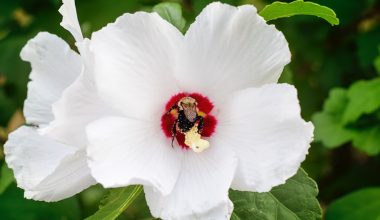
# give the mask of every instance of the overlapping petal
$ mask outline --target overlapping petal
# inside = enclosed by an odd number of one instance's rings
[[[165,219],[179,220],[186,219],[229,219],[232,209],[228,195],[228,191],[236,168],[237,160],[231,148],[224,146],[218,146],[216,142],[214,146],[201,153],[196,153],[190,150],[184,152],[181,169],[178,179],[174,188],[171,193],[167,195],[163,195],[159,192],[155,191],[153,187],[145,187],[146,200],[153,216]]]
[[[86,164],[86,159],[83,152],[77,151],[77,149],[40,135],[36,129],[32,127],[23,126],[11,133],[7,142],[4,147],[4,152],[6,156],[6,161],[9,167],[13,170],[18,186],[24,189],[26,197],[38,200],[51,201],[57,201],[71,196],[94,184],[94,181],[89,174],[89,170]]]
[[[25,196],[36,200],[55,201],[69,197],[77,193],[96,182],[91,176],[87,164],[84,150],[80,150],[81,143],[74,142],[70,143],[71,137],[63,140],[58,140],[44,134],[49,127],[49,124],[54,118],[52,106],[62,95],[66,88],[72,84],[80,74],[82,67],[82,61],[79,55],[75,52],[61,39],[54,35],[46,33],[40,33],[25,46],[21,53],[21,57],[25,60],[31,62],[32,68],[31,77],[31,81],[28,85],[28,96],[25,102],[24,112],[28,124],[33,124],[33,126],[24,126],[11,133],[7,142],[4,147],[8,166],[13,169],[18,185],[25,190]],[[84,135],[84,128],[82,132]]]
[[[20,181],[18,183],[21,187],[30,188],[36,185],[47,176],[53,172],[63,158],[76,152],[74,148],[63,144],[57,143],[50,139],[41,137],[36,129],[32,127],[23,126],[10,134],[8,141],[5,146],[6,159],[10,167],[13,168],[16,179]]]
[[[227,101],[223,105],[218,116],[219,122],[219,126],[214,138],[219,140],[221,144],[231,147],[237,153],[239,160],[238,166],[232,186],[235,190],[264,192],[269,191],[272,187],[283,183],[296,173],[301,163],[305,158],[313,136],[313,125],[304,121],[301,117],[300,112],[300,107],[298,102],[296,89],[292,86],[285,84],[271,84],[258,88],[251,88],[237,92]]]
[[[64,89],[70,85],[79,75],[82,65],[81,60],[79,55],[70,49],[69,45],[57,36],[47,33],[42,32],[28,42],[21,52],[21,58],[26,61],[30,62],[32,66],[32,71],[30,75],[31,80],[28,85],[28,96],[24,105],[24,113],[27,123],[38,125],[48,124],[54,117],[53,116],[51,107],[53,103],[59,99]]]
[[[140,13],[124,15],[115,22],[93,35],[91,49],[94,54],[94,64],[95,80],[101,97],[114,108],[124,113],[125,118],[105,118],[88,126],[88,135],[91,144],[88,150],[92,173],[97,180],[107,187],[115,187],[133,184],[145,184],[146,199],[153,215],[165,219],[228,219],[232,209],[228,196],[228,190],[231,185],[236,189],[254,191],[268,191],[272,187],[282,183],[295,173],[306,154],[312,135],[312,126],[301,119],[296,95],[293,90],[283,86],[260,86],[277,82],[284,67],[290,60],[290,54],[287,42],[282,34],[258,16],[253,6],[234,7],[219,3],[213,3],[204,10],[184,36],[156,14]],[[215,136],[211,138],[211,148],[200,154],[188,151],[181,156],[170,147],[159,128],[150,129],[157,121],[167,100],[178,92],[199,92],[207,96],[216,103],[219,123]],[[167,170],[180,176],[170,176],[170,181],[165,183],[162,179],[162,170]],[[170,155],[168,160],[181,159],[175,163],[178,167],[169,166],[162,159],[165,155]],[[228,102],[223,103],[223,99],[232,93],[249,87],[256,87],[236,93]],[[152,167],[152,160],[161,167]],[[276,109],[279,102],[281,107]],[[241,106],[246,102],[248,106]]]
[[[276,83],[285,65],[290,62],[290,53],[287,42],[282,33],[276,29],[273,25],[267,25],[263,18],[258,15],[254,6],[247,5],[236,7],[216,2],[209,5],[203,10],[190,27],[185,36],[185,54],[180,64],[181,70],[176,73],[181,88],[186,91],[194,91],[206,94],[216,103],[224,99],[225,95],[237,90],[249,87],[255,87],[270,83]]]
[[[54,171],[36,186],[29,190],[25,191],[25,197],[29,199],[39,200],[44,201],[58,201],[63,199],[68,198],[78,193],[92,185],[96,183],[94,179],[90,176],[90,171],[87,165],[87,161],[84,150],[78,150],[73,154],[68,156],[63,159]]]
[[[79,22],[77,16],[76,8],[75,4],[75,0],[62,0],[62,5],[59,10],[62,16],[61,26],[63,27],[70,32],[78,43],[82,41],[83,37]]]
[[[94,178],[105,187],[121,187],[134,184],[142,184],[154,187],[164,194],[170,193],[178,177],[181,167],[181,162],[182,154],[181,149],[172,148],[170,142],[161,132],[159,122],[156,124],[149,122],[123,117],[106,117],[95,122],[89,125],[87,129],[89,144],[87,150],[89,158],[89,165],[92,171]]]
[[[85,148],[87,145],[87,139],[85,131],[86,126],[91,122],[107,114],[112,112],[97,95],[96,90],[86,87],[88,77],[82,74],[65,92],[60,100],[54,104],[53,109],[55,116],[55,118],[47,129],[44,130],[44,134],[55,139],[78,147],[79,148]]]
[[[113,107],[120,110],[130,117],[139,118],[145,120],[152,120],[162,113],[164,103],[173,95],[179,91],[175,80],[173,76],[176,69],[176,65],[182,43],[182,37],[180,32],[174,27],[160,17],[155,13],[138,12],[134,14],[126,14],[122,16],[114,23],[93,34],[90,47],[94,54],[94,67],[96,80],[99,91],[103,99]]]
[[[95,120],[107,115],[116,115],[117,113],[110,108],[99,96],[95,83],[93,72],[93,58],[92,54],[88,49],[89,40],[85,39],[80,45],[81,57],[84,65],[80,76],[68,87],[65,90],[62,94],[60,99],[52,105],[54,115],[54,119],[50,124],[48,128],[44,130],[44,133],[50,137],[68,144],[71,144],[80,148],[85,148],[87,145],[87,139],[85,130],[87,125]]]

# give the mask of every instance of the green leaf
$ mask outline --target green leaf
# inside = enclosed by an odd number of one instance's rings
[[[351,140],[353,135],[352,131],[345,128],[341,125],[342,115],[346,108],[348,102],[347,93],[345,89],[338,88],[331,90],[329,97],[324,104],[323,111],[318,113],[314,114],[312,120],[315,126],[315,140],[320,141],[327,147],[332,148],[337,147]]]
[[[352,193],[341,198],[337,200],[330,205],[327,210],[326,216],[326,220],[375,220],[380,218],[380,188],[367,188]]]
[[[353,132],[345,128],[340,125],[340,121],[338,118],[323,112],[314,114],[312,121],[315,126],[315,131],[314,133],[315,137],[315,141],[322,141],[323,145],[329,148],[335,148],[340,146],[343,144],[352,140]]]
[[[163,3],[157,4],[157,5],[153,7],[153,11],[158,13],[161,17],[176,27],[182,32],[184,32],[186,25],[186,21],[183,17],[182,14],[182,8],[180,4],[172,2],[165,2]]]
[[[343,124],[347,125],[346,124],[354,122],[358,120],[361,115],[365,114],[369,114],[375,111],[380,108],[380,77],[374,80],[366,81],[360,81],[353,84],[349,89],[347,94],[349,101],[346,109],[343,116]]]
[[[9,169],[5,163],[4,163],[1,168],[0,173],[0,196],[3,193],[14,180],[13,176],[13,172]]]
[[[312,2],[305,2],[302,0],[297,0],[290,3],[279,2],[275,2],[271,4],[266,6],[259,14],[267,21],[274,20],[280,18],[289,17],[297,15],[310,15],[320,17],[328,22],[332,25],[339,25],[339,20],[336,16],[335,12],[331,9],[325,6],[322,6]]]
[[[347,105],[348,100],[347,96],[347,92],[345,89],[339,88],[335,88],[330,91],[329,97],[324,104],[324,108],[323,106],[324,111],[328,112],[329,113],[334,114],[338,116],[342,114],[342,112],[344,112]]]
[[[380,107],[380,101],[376,99],[380,94],[380,91],[377,91],[380,78],[370,81],[362,81],[354,84],[347,90],[340,88],[338,88],[331,90],[330,94],[324,105],[323,111],[313,115],[312,119],[315,126],[315,140],[323,142],[323,145],[329,148],[336,148],[347,142],[352,141],[354,147],[362,151],[371,156],[376,155],[380,153],[380,126],[373,115],[366,120],[364,116],[363,120],[358,118],[363,115],[371,113],[376,114]],[[351,124],[347,125],[348,121]]]
[[[371,156],[376,155],[380,153],[380,126],[376,114],[378,114],[380,107],[380,100],[377,98],[380,94],[380,78],[369,81],[361,81],[354,84],[347,90],[340,88],[333,89],[330,94],[324,105],[323,111],[313,115],[312,119],[315,126],[315,140],[323,142],[323,145],[329,148],[335,148],[340,146],[347,142],[352,141],[354,147],[362,151]]]
[[[376,155],[380,153],[380,126],[372,126],[374,127],[366,128],[362,128],[353,133],[353,144],[354,146],[362,151],[366,152],[368,155],[372,156]]]
[[[137,185],[139,186],[130,186],[123,188],[121,188],[111,189],[109,195],[104,203],[95,214],[85,219],[88,220],[111,220],[115,219],[129,207],[142,191],[142,186]]]
[[[322,218],[322,211],[316,197],[318,193],[318,189],[316,184],[306,173],[303,169],[300,169],[297,174],[288,180],[282,185],[273,188],[270,192],[264,193],[245,192],[233,191],[230,192],[230,197],[234,204],[234,212],[231,218],[233,220],[314,220]]]

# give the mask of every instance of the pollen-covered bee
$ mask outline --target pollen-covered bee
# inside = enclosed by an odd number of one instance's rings
[[[173,110],[175,110],[179,113],[172,128],[172,146],[173,148],[173,143],[177,133],[178,132],[185,134],[194,128],[196,128],[198,134],[202,133],[203,123],[203,117],[198,114],[199,111],[197,107],[197,101],[193,98],[188,96],[181,99],[173,106],[171,108],[168,113],[169,113]]]

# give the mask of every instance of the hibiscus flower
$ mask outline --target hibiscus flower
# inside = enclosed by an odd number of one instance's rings
[[[26,191],[24,196],[29,199],[45,201],[58,201],[72,196],[92,185],[97,183],[90,173],[87,161],[86,151],[87,141],[85,131],[87,123],[102,115],[106,108],[93,92],[94,88],[91,82],[91,75],[89,70],[84,68],[84,63],[89,62],[91,57],[86,54],[86,43],[83,39],[76,16],[74,0],[64,0],[60,11],[63,16],[62,25],[71,32],[77,41],[78,48],[82,52],[82,56],[71,49],[65,41],[53,34],[42,32],[28,42],[20,53],[22,59],[31,63],[32,69],[28,86],[27,98],[24,104],[24,114],[26,121],[26,125],[19,128],[10,134],[4,148],[5,158],[8,165],[13,170],[18,186]],[[75,109],[80,116],[80,120],[72,118],[64,124],[60,123],[63,115],[66,115],[65,106],[66,98],[79,89],[80,93],[75,96],[78,101],[71,109]],[[92,105],[87,109],[82,106],[79,99],[92,100]],[[69,126],[68,130],[65,125]]]
[[[60,94],[60,99],[53,104],[53,115],[47,126],[40,133],[61,143],[77,146],[76,141],[87,153],[77,160],[86,160],[92,177],[106,188],[122,187],[134,184],[143,184],[147,202],[153,216],[165,219],[228,219],[234,207],[227,195],[230,188],[243,191],[266,192],[273,187],[281,184],[296,173],[307,153],[313,134],[313,125],[301,118],[296,89],[289,84],[276,84],[284,66],[291,60],[288,44],[282,33],[273,26],[266,23],[253,6],[248,5],[236,7],[220,3],[212,3],[205,8],[184,35],[156,13],[139,12],[134,14],[124,14],[113,23],[94,33],[90,39],[83,40],[77,19],[73,0],[63,5],[63,25],[75,36],[82,58],[82,71],[75,81]],[[17,161],[26,160],[24,150],[16,154],[9,149],[23,149],[20,143],[29,143],[29,139],[15,134],[6,145],[8,162],[15,171]],[[18,182],[25,178],[17,178],[17,173],[23,175],[28,169],[30,162],[15,172]],[[52,153],[61,155],[56,146],[51,148]],[[76,188],[72,192],[83,189]]]

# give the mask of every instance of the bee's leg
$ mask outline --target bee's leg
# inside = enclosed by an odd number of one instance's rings
[[[176,134],[177,130],[177,125],[178,121],[176,119],[174,125],[173,123],[172,132],[172,140],[171,144],[172,148],[174,148],[174,144],[173,146],[174,143],[174,140],[176,136],[177,132]]]
[[[174,148],[174,143],[175,135],[172,136],[171,147]]]
[[[203,129],[204,125],[204,118],[201,116],[197,116],[198,126],[198,133],[201,133]]]

